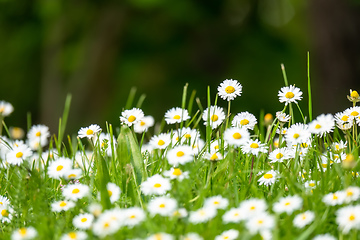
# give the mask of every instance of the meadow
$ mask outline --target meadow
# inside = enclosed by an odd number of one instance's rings
[[[308,80],[307,99],[303,99],[303,90],[289,84],[283,67],[284,85],[278,92],[278,99],[285,106],[276,113],[260,114],[259,118],[246,111],[238,113],[231,112],[231,105],[240,101],[243,89],[240,81],[227,79],[220,83],[216,90],[207,88],[208,99],[204,107],[194,92],[188,93],[188,85],[183,88],[182,104],[171,109],[164,109],[164,119],[156,123],[153,117],[144,113],[141,107],[144,97],[136,101],[132,92],[125,104],[117,126],[106,123],[79,126],[78,134],[64,135],[71,105],[71,95],[67,98],[57,133],[50,133],[47,126],[40,124],[32,124],[29,117],[26,134],[20,129],[8,127],[7,118],[14,110],[10,102],[0,101],[0,159],[0,201],[1,239],[53,239],[70,240],[97,239],[200,240],[207,239],[224,240],[247,239],[359,239],[360,217],[359,159],[358,154],[359,143],[360,107],[356,106],[360,99],[358,91],[350,90],[348,95],[349,107],[334,114],[322,114],[313,118],[310,79]],[[302,109],[297,104],[301,101],[307,101],[308,109]],[[302,118],[295,119],[295,112],[299,112]]]

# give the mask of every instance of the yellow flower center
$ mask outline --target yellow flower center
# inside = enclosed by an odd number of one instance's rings
[[[308,144],[306,143],[302,143],[301,146],[303,148],[307,148],[308,146]]]
[[[2,113],[5,109],[5,107],[3,106],[1,107],[0,108],[0,113]]]
[[[233,134],[233,138],[236,139],[241,139],[241,137],[242,137],[240,133],[237,132]]]
[[[249,120],[245,119],[244,119],[240,121],[240,125],[244,126],[245,125],[249,124]]]
[[[21,236],[25,236],[27,233],[27,229],[25,228],[21,228],[20,227],[19,232]]]
[[[290,202],[286,202],[285,205],[286,206],[290,205]]]
[[[142,126],[144,126],[146,123],[143,121],[141,121],[140,124]]]
[[[82,217],[81,222],[86,222],[87,220],[87,218],[83,218]]]
[[[218,116],[216,115],[212,115],[210,119],[212,120],[210,121],[217,121],[218,120]]]
[[[181,118],[180,115],[176,115],[172,118],[178,120]]]
[[[343,115],[345,116],[342,116],[341,120],[343,121],[347,121],[349,117],[347,115]]]
[[[353,113],[352,111],[350,115],[355,117],[356,116],[360,114],[356,111],[353,111]]]
[[[9,215],[8,211],[5,209],[4,208],[1,212],[1,215],[4,217],[8,217]]]
[[[217,145],[213,148],[217,150],[219,149],[219,145]]]
[[[291,92],[287,92],[285,95],[286,98],[290,99],[294,97],[294,93]]]
[[[132,215],[128,218],[133,219],[137,218],[136,217],[135,215]]]
[[[162,140],[159,140],[158,143],[158,145],[162,146],[163,145],[166,143]]]
[[[297,139],[298,138],[301,136],[297,133],[296,132],[293,136],[293,138]]]
[[[270,179],[273,178],[273,175],[268,173],[266,175],[265,173],[263,177],[266,179]]]
[[[113,191],[108,190],[109,197],[111,197],[113,193],[111,192]]]
[[[259,220],[258,223],[259,224],[263,224],[263,220]]]
[[[188,139],[192,137],[191,136],[190,134],[185,134],[184,137]]]
[[[311,187],[314,187],[315,185],[315,183],[309,183],[310,188]]]
[[[322,126],[319,124],[318,123],[315,127],[315,129],[320,129]]]
[[[223,239],[228,239],[230,237],[228,236],[224,236]]]
[[[72,174],[68,175],[68,178],[75,178],[77,176],[75,174]]]
[[[67,235],[72,239],[76,239],[77,238],[77,234],[75,232],[71,232]]]
[[[93,130],[89,129],[86,131],[86,135],[92,135],[94,133]]]
[[[228,86],[225,88],[225,92],[229,94],[233,93],[235,90],[236,89],[232,86]]]
[[[174,168],[173,175],[178,176],[180,176],[182,173],[180,169],[178,168]]]
[[[111,225],[107,222],[105,222],[103,226],[105,228],[107,228]]]
[[[181,157],[184,156],[184,152],[180,151],[179,150],[176,154],[177,157]]]
[[[251,206],[250,209],[251,210],[255,210],[257,208],[255,206]]]
[[[61,206],[59,207],[63,207],[67,205],[67,203],[63,201],[59,204]]]
[[[259,148],[259,145],[257,143],[253,143],[249,146],[252,148]]]
[[[326,165],[328,164],[324,163],[322,164],[321,164],[323,168],[326,168],[328,166]]]
[[[347,196],[353,196],[353,192],[349,190],[347,192]]]
[[[333,194],[333,200],[337,200],[338,198],[336,194]]]
[[[155,189],[156,188],[160,188],[162,185],[159,183],[155,183],[157,184],[154,184]]]
[[[273,119],[273,115],[269,113],[268,113],[264,116],[264,120],[267,122],[274,120]]]
[[[61,171],[63,168],[62,164],[61,166],[60,164],[58,167],[57,165],[56,171]]]
[[[235,213],[234,216],[239,216],[239,214],[237,213]]]
[[[218,159],[218,157],[215,152],[210,158],[210,160],[214,160]]]
[[[163,203],[158,206],[161,208],[165,208],[165,203],[164,205]]]
[[[16,158],[20,158],[24,155],[23,154],[22,152],[18,152],[17,154],[16,152]]]
[[[36,132],[35,136],[38,137],[42,136],[41,135],[41,132],[39,131],[37,132]]]
[[[302,214],[302,220],[305,220],[306,219],[306,215],[304,214]]]
[[[349,218],[350,222],[351,221],[355,220],[355,218],[354,214],[351,214]]]
[[[73,189],[72,193],[75,194],[79,193],[80,191],[80,190],[76,188],[74,189]]]
[[[136,117],[132,115],[130,117],[129,115],[128,121],[130,122],[134,122],[136,119]]]
[[[276,156],[277,159],[281,159],[283,156],[283,154],[282,153],[278,153]]]
[[[351,97],[354,98],[359,98],[359,95],[357,91],[352,91],[351,93]]]

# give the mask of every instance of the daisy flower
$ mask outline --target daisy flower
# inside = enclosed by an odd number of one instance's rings
[[[351,107],[345,110],[344,113],[352,119],[355,119],[359,117],[360,115],[360,107],[358,106],[354,106],[356,107]]]
[[[222,154],[218,152],[210,153],[206,152],[203,156],[203,158],[208,160],[211,161],[215,161],[213,162],[218,161],[223,159],[223,158]]]
[[[14,109],[12,105],[12,104],[9,103],[4,101],[0,101],[0,115],[2,115],[4,117],[8,116],[12,113]]]
[[[93,124],[88,127],[82,128],[78,131],[78,137],[81,138],[87,137],[89,139],[95,136],[95,134],[101,131],[101,130],[100,126],[96,124]]]
[[[254,126],[256,125],[257,121],[256,117],[252,114],[246,111],[247,112],[243,112],[236,114],[232,121],[232,126],[235,127],[244,128],[248,129],[253,130]]]
[[[155,149],[164,149],[171,143],[171,139],[170,134],[165,133],[161,133],[161,134],[157,136],[153,136],[150,140],[149,142],[150,146],[154,148]]]
[[[194,155],[198,155],[204,147],[205,145],[205,141],[200,138],[198,138],[198,139],[194,141],[191,145],[192,149],[193,149],[193,153]]]
[[[271,160],[270,163],[281,162],[283,162],[283,160],[286,160],[291,158],[291,154],[288,148],[279,148],[277,149],[276,149],[270,153],[268,158]]]
[[[210,106],[210,111],[209,108],[206,108],[203,113],[202,118],[204,121],[204,125],[210,125],[212,128],[213,129],[217,128],[224,120],[225,118],[225,114],[223,108],[216,106]],[[208,116],[209,118],[209,123],[208,120]]]
[[[83,240],[87,239],[87,234],[85,232],[81,231],[77,231],[75,232],[70,232],[66,234],[63,234],[60,239],[61,240]]]
[[[306,189],[315,189],[318,183],[316,181],[312,180],[309,180],[305,182],[304,185]]]
[[[195,211],[190,212],[189,218],[189,222],[196,224],[200,223],[204,223],[212,219],[216,216],[217,212],[218,211],[214,208],[212,207],[204,208],[201,208]]]
[[[108,182],[107,185],[107,189],[109,196],[111,204],[112,203],[113,203],[119,200],[120,198],[121,189],[114,183]]]
[[[180,240],[203,240],[203,237],[202,237],[197,233],[190,232],[183,236],[180,236]]]
[[[27,158],[31,156],[32,156],[32,152],[30,148],[25,145],[17,145],[19,146],[15,147],[7,153],[6,158],[7,162],[11,164],[12,165],[16,165],[20,166],[21,163]]]
[[[77,183],[75,184],[67,185],[63,190],[63,195],[66,199],[75,201],[89,195],[90,191],[90,187],[84,184]]]
[[[173,217],[182,218],[184,218],[188,216],[188,213],[186,209],[184,208],[179,208],[175,210],[172,214]]]
[[[77,151],[75,155],[75,160],[76,164],[75,166],[80,168],[85,171],[90,171],[90,167],[91,169],[94,163],[94,159],[93,152],[89,151],[86,150],[85,153],[81,151]]]
[[[166,156],[168,160],[169,164],[173,165],[174,166],[178,166],[179,164],[183,165],[189,162],[193,161],[193,150],[191,146],[184,145],[180,145],[168,150],[168,151]]]
[[[146,219],[146,215],[143,209],[142,209],[138,207],[129,207],[131,208],[124,209],[123,213],[124,221],[124,225],[129,227],[130,228],[131,228],[139,224],[145,220]]]
[[[218,94],[221,98],[225,100],[230,101],[234,99],[238,96],[241,96],[242,90],[242,86],[237,80],[227,79],[223,81],[217,89],[218,90]]]
[[[72,160],[69,159],[64,157],[61,157],[56,160],[50,163],[49,162],[48,171],[48,176],[54,179],[59,179],[64,176],[65,173],[72,169]]]
[[[190,119],[190,117],[187,110],[177,107],[169,110],[165,113],[165,120],[167,124],[182,123],[180,122],[185,121],[189,119]]]
[[[337,239],[333,236],[327,233],[325,234],[316,235],[312,240],[335,240]]]
[[[2,223],[6,223],[4,222],[10,223],[13,216],[14,211],[12,207],[9,205],[0,205],[0,219]]]
[[[148,210],[150,214],[154,216],[157,214],[158,214],[165,217],[166,216],[171,216],[173,212],[177,209],[177,202],[175,199],[168,197],[162,196],[164,197],[158,197],[151,200],[148,205]]]
[[[173,139],[173,143],[177,143],[179,140],[181,144],[187,143],[191,143],[189,144],[192,145],[192,143],[196,142],[199,137],[200,137],[200,133],[198,130],[187,127],[188,128],[183,128],[174,132]]]
[[[324,196],[322,200],[326,205],[331,206],[340,205],[344,203],[346,195],[346,193],[341,191],[338,191],[334,193],[330,193]]]
[[[51,204],[51,207],[53,212],[57,212],[66,211],[74,207],[75,205],[75,203],[71,201],[64,200],[62,201],[58,201]]]
[[[348,232],[352,229],[359,229],[360,223],[360,205],[355,205],[357,206],[348,206],[341,208],[336,211],[336,221],[338,225],[340,230],[345,234],[350,233]]]
[[[78,168],[74,169],[70,169],[63,173],[63,177],[67,180],[70,181],[68,180],[73,180],[78,179],[82,177],[82,170]]]
[[[253,140],[249,139],[245,144],[241,146],[242,151],[245,153],[247,153],[252,154],[256,156],[260,153],[266,153],[267,151],[267,146],[259,141],[258,139]]]
[[[334,142],[332,143],[332,147],[335,153],[339,153],[338,152],[347,148],[347,142],[343,142],[341,139],[339,142]]]
[[[85,230],[90,229],[94,220],[94,215],[93,215],[89,213],[83,213],[78,215],[73,218],[72,222],[75,228],[82,229],[80,230]]]
[[[133,126],[132,125],[137,123],[137,122],[141,121],[141,120],[144,116],[144,114],[142,110],[137,108],[134,108],[130,110],[126,110],[121,113],[122,116],[120,116],[120,121],[125,124],[129,126]]]
[[[96,135],[99,137],[95,140],[95,142],[99,141],[100,147],[104,150],[106,151],[107,156],[112,156],[111,138],[110,134],[109,133],[105,134],[106,133],[100,133],[100,135]],[[117,141],[113,135],[112,143],[113,143],[114,150],[116,153],[116,147]]]
[[[220,195],[218,195],[216,196],[210,197],[206,199],[205,199],[204,203],[204,207],[206,208],[211,207],[217,209],[226,209],[229,204],[229,203],[228,199],[224,198]]]
[[[155,121],[153,117],[151,116],[144,116],[140,121],[134,124],[134,130],[136,133],[140,133],[147,132],[148,128],[154,126]]]
[[[286,212],[288,215],[293,213],[295,210],[299,210],[302,206],[303,200],[302,198],[296,195],[294,196],[289,196],[280,198],[279,201],[273,204],[273,211],[280,214],[284,212]]]
[[[266,211],[267,207],[267,205],[264,199],[260,199],[252,198],[254,199],[249,199],[242,202],[240,204],[239,208],[242,213],[243,213],[243,217],[244,219],[248,219],[253,216],[260,214]]]
[[[5,196],[1,196],[0,194],[0,206],[6,206],[10,204],[10,203],[9,199]]]
[[[109,235],[116,233],[122,226],[123,219],[118,218],[123,217],[122,212],[121,212],[117,209],[110,209],[112,210],[107,210],[98,217],[94,223],[92,228],[93,232],[95,235],[101,237],[99,238],[103,238]]]
[[[293,225],[298,228],[303,228],[307,225],[308,225],[314,221],[315,217],[315,216],[314,212],[310,211],[306,211],[306,212],[296,215],[293,221]]]
[[[35,228],[30,226],[31,227],[24,227],[17,229],[12,233],[11,238],[13,240],[27,240],[34,239],[38,234]]]
[[[343,202],[348,203],[355,201],[357,201],[360,197],[360,188],[356,186],[350,186],[344,190],[345,194],[345,201]]]
[[[335,127],[335,121],[334,117],[330,114],[322,114],[319,116],[308,125],[309,127],[309,131],[312,133],[317,135],[321,137],[333,131]]]
[[[221,139],[218,139],[214,140],[214,141],[210,143],[210,152],[215,152],[219,151],[222,147],[223,144],[223,149],[225,150],[227,148],[228,144],[226,141],[221,141]]]
[[[241,146],[245,144],[250,138],[250,134],[247,129],[243,128],[232,127],[225,130],[224,135],[224,139],[227,144],[237,146]]]
[[[165,171],[164,174],[164,176],[169,177],[171,179],[176,179],[181,182],[184,179],[189,177],[189,173],[188,171],[184,172],[182,172],[180,168],[172,168],[168,171]]]
[[[239,235],[239,231],[234,229],[230,229],[225,231],[219,235],[215,237],[215,240],[233,240],[237,239]]]
[[[247,229],[248,229],[250,233],[255,234],[265,230],[269,230],[273,229],[275,225],[275,221],[274,217],[265,212],[261,213],[252,217],[247,221],[245,225]]]
[[[27,138],[29,139],[40,138],[45,138],[45,139],[49,137],[50,136],[49,127],[45,126],[46,125],[38,124],[40,125],[36,125],[32,126],[27,134]]]
[[[91,203],[88,207],[89,212],[95,216],[96,217],[100,216],[102,212],[102,205],[98,203],[93,203],[95,202]]]
[[[266,173],[258,180],[260,186],[261,185],[269,186],[275,183],[277,178],[278,172],[273,170],[271,170]]]
[[[239,223],[241,221],[246,219],[246,217],[242,211],[241,208],[232,208],[226,212],[225,213],[222,217],[223,222],[226,224],[227,223]]]
[[[161,233],[157,233],[150,236],[145,239],[147,240],[174,240],[174,239],[173,235],[166,233],[165,233],[159,232]]]
[[[278,95],[280,103],[281,103],[285,102],[285,106],[286,105],[292,102],[296,103],[302,99],[302,94],[303,94],[300,89],[296,87],[291,85],[292,86],[283,87],[279,90]]]
[[[289,129],[288,127],[287,131],[285,135],[285,138],[288,144],[295,145],[305,142],[311,137],[311,134],[309,130],[307,125],[300,123],[295,123],[297,124],[293,124]]]
[[[144,195],[153,195],[151,194],[159,195],[163,195],[168,191],[171,189],[171,184],[169,179],[164,178],[158,174],[155,175],[149,178],[141,184],[140,188]]]
[[[279,111],[277,112],[276,113],[276,118],[281,122],[279,123],[284,123],[288,122],[291,118],[291,116],[286,114],[287,113],[284,113]]]

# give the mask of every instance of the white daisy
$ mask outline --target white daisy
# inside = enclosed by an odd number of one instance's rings
[[[205,199],[204,204],[204,208],[212,207],[216,209],[226,209],[229,204],[229,203],[228,199],[224,198],[220,195],[215,196],[211,197]]]
[[[252,114],[246,111],[247,112],[243,112],[236,114],[232,121],[232,126],[235,127],[244,128],[252,130],[257,123],[257,121],[256,117]]]
[[[345,234],[346,234],[352,229],[359,229],[360,225],[360,207],[359,205],[353,206],[350,205],[339,209],[336,212],[336,221],[338,225],[340,230]]]
[[[218,90],[218,94],[221,98],[225,100],[230,101],[234,99],[238,96],[241,96],[242,90],[242,86],[237,80],[227,79],[223,81],[217,89]]]
[[[162,196],[164,197],[157,197],[151,200],[148,205],[148,210],[151,215],[154,216],[157,214],[161,215],[162,216],[171,216],[173,212],[177,209],[177,202],[175,199],[168,197]]]
[[[60,239],[61,240],[83,240],[87,239],[87,234],[85,232],[81,231],[73,231],[75,232],[70,232],[66,234],[63,234]]]
[[[243,217],[244,219],[248,219],[252,217],[253,216],[260,214],[266,211],[267,207],[266,201],[263,199],[259,199],[253,198],[241,202],[239,208],[242,213],[243,213]]]
[[[271,160],[270,163],[280,162],[284,162],[283,161],[291,158],[292,156],[288,148],[280,148],[276,149],[270,153],[268,158]]]
[[[279,173],[277,171],[271,170],[266,173],[258,180],[260,186],[261,185],[269,186],[275,183]]]
[[[321,137],[333,131],[335,127],[335,121],[334,117],[330,114],[322,114],[319,116],[308,125],[309,127],[309,131],[312,133],[317,135]]]
[[[250,233],[255,234],[265,230],[269,230],[273,229],[275,225],[275,221],[274,217],[270,215],[266,212],[264,212],[257,215],[255,215],[248,220],[245,225],[247,229],[248,229]]]
[[[203,240],[203,236],[202,238],[198,233],[196,233],[191,232],[184,235],[185,236],[180,236],[180,240]]]
[[[217,212],[218,211],[214,208],[210,207],[206,208],[201,208],[195,211],[191,211],[189,217],[189,222],[196,224],[199,223],[204,223],[210,220],[216,216]]]
[[[122,211],[118,209],[111,209],[105,211],[100,215],[99,216],[94,223],[92,228],[93,232],[95,235],[101,237],[99,238],[103,238],[106,236],[116,233],[123,225],[123,219],[124,217]]]
[[[227,230],[223,232],[219,235],[215,237],[215,240],[233,240],[237,239],[239,235],[239,231],[234,229],[229,229],[231,230]]]
[[[120,121],[125,124],[129,126],[131,126],[141,121],[141,120],[144,116],[144,114],[142,110],[137,108],[134,108],[130,110],[126,110],[121,113],[122,116],[120,116]]]
[[[72,169],[72,160],[69,159],[64,157],[61,157],[56,160],[50,163],[49,162],[48,170],[47,168],[49,177],[56,179],[59,179],[64,176],[65,173]]]
[[[344,190],[345,194],[345,198],[344,202],[347,203],[354,202],[352,201],[357,201],[360,197],[360,188],[356,186],[350,186]]]
[[[82,128],[78,131],[78,137],[81,138],[82,138],[86,137],[90,139],[90,138],[94,137],[96,133],[100,132],[101,130],[100,126],[96,124],[93,124],[88,127]]]
[[[130,228],[131,228],[139,224],[145,220],[146,219],[146,215],[143,209],[142,209],[138,207],[129,207],[131,208],[124,209],[123,213],[124,219],[124,225],[129,227]]]
[[[184,144],[184,143],[192,145],[195,142],[200,138],[200,132],[196,129],[192,129],[188,127],[186,128],[184,128],[174,131],[173,138],[173,143],[176,143],[180,141],[180,144]]]
[[[72,222],[75,228],[77,228],[83,230],[90,229],[94,220],[94,215],[93,215],[89,213],[83,213],[78,215],[73,218]]]
[[[343,150],[347,148],[347,144],[346,140],[344,143],[341,139],[339,142],[333,142],[332,145],[333,150],[335,153],[339,153],[342,149]]]
[[[34,239],[38,234],[35,228],[30,226],[31,227],[24,227],[14,230],[11,236],[11,240],[27,240]]]
[[[9,199],[5,196],[1,196],[0,194],[0,206],[6,206],[10,204],[10,203]]]
[[[273,204],[273,211],[280,214],[284,212],[286,212],[288,215],[293,213],[295,210],[299,210],[302,206],[303,200],[302,198],[296,195],[292,196],[289,196],[280,198],[279,201]]]
[[[314,212],[310,211],[306,211],[306,212],[296,215],[293,221],[294,226],[298,228],[303,228],[307,225],[313,222],[315,218],[315,216]]]
[[[173,165],[174,166],[183,165],[194,160],[193,155],[193,150],[191,146],[185,145],[178,145],[168,151],[166,156],[168,160],[169,164]]]
[[[107,185],[107,189],[109,196],[111,204],[112,203],[113,203],[119,200],[120,198],[121,189],[114,183],[108,182]]]
[[[105,134],[106,133],[100,133],[100,134],[96,140],[95,141],[95,142],[99,141],[99,142],[101,149],[106,151],[107,156],[112,156],[111,138],[111,135],[109,133]],[[114,136],[113,137],[112,142],[113,144],[114,152],[116,152],[116,146],[117,142]]]
[[[246,217],[242,211],[241,208],[232,208],[226,212],[225,213],[222,217],[223,222],[226,224],[227,223],[239,223],[241,221],[246,219]]]
[[[65,198],[69,200],[77,201],[77,200],[89,195],[90,191],[90,187],[84,184],[76,183],[75,184],[67,185],[67,186],[63,188],[63,192],[62,193]]]
[[[291,85],[287,87],[283,87],[278,91],[279,100],[281,103],[285,102],[285,106],[286,105],[292,102],[296,103],[302,99],[302,94],[303,94],[300,89],[294,86]]]
[[[290,128],[288,128],[286,133],[285,138],[288,144],[292,145],[296,145],[305,142],[307,142],[311,135],[310,131],[308,130],[308,126],[304,124],[300,123],[295,123],[297,124],[293,124]]]
[[[170,134],[164,133],[159,134],[161,135],[155,136],[154,136],[150,139],[149,144],[149,145],[155,149],[164,149],[171,143],[171,139]]]
[[[184,179],[189,177],[189,173],[188,171],[182,172],[180,168],[172,168],[168,171],[165,171],[164,174],[164,176],[169,177],[171,179],[176,179],[181,182]]]
[[[25,159],[30,157],[31,155],[32,157],[32,152],[30,148],[25,145],[17,145],[19,146],[15,147],[7,153],[6,158],[7,162],[11,164],[12,165],[16,165],[20,166],[20,165]]]
[[[249,139],[245,144],[241,146],[242,151],[245,153],[247,153],[252,154],[256,156],[260,153],[266,153],[268,148],[265,144],[260,142],[261,141],[257,139],[253,140]]]
[[[12,104],[9,103],[4,101],[0,101],[0,115],[2,115],[4,117],[8,116],[12,113],[14,109],[12,105]]]
[[[276,117],[281,123],[285,123],[289,121],[291,118],[291,116],[286,114],[287,113],[279,112],[280,111],[276,112]]]
[[[218,139],[214,140],[214,141],[210,143],[210,152],[217,152],[221,149],[225,150],[228,146],[228,143],[225,141],[220,140],[222,139]],[[223,148],[222,146],[223,144]]]
[[[153,117],[149,115],[150,116],[144,116],[139,122],[135,123],[134,127],[134,131],[137,133],[140,133],[147,132],[147,131],[150,127],[154,126],[155,121]]]
[[[212,128],[213,129],[217,128],[225,119],[225,114],[223,108],[216,106],[210,106],[210,111],[209,108],[206,108],[203,113],[202,118],[204,121],[204,125],[208,126],[207,125],[209,124]],[[209,123],[208,120],[208,116],[209,118]]]
[[[316,235],[312,240],[335,240],[337,239],[333,236],[327,233],[325,234]]]
[[[166,233],[165,233],[159,232],[161,233],[157,233],[150,236],[145,239],[147,240],[174,240],[174,236],[170,234]]]
[[[356,107],[351,107],[345,110],[344,113],[352,119],[355,119],[359,117],[360,115],[360,107],[358,106],[354,106]]]
[[[163,195],[168,191],[171,189],[171,184],[169,179],[164,178],[158,174],[155,175],[149,178],[141,184],[140,188],[144,195],[153,195],[151,194],[159,195]]]
[[[227,144],[237,146],[241,146],[247,143],[247,142],[250,138],[250,134],[246,128],[242,128],[234,127],[233,128],[229,128],[225,130],[224,135],[224,139]]]
[[[170,124],[179,123],[186,120],[190,119],[190,117],[187,110],[177,107],[169,110],[165,113],[165,120],[167,124]]]
[[[221,153],[217,152],[210,153],[206,152],[203,156],[203,158],[208,160],[211,161],[218,161],[223,159],[223,155]]]
[[[51,207],[53,212],[57,212],[66,211],[74,207],[75,205],[75,203],[71,201],[64,200],[62,201],[58,201],[51,204]]]
[[[318,181],[313,180],[309,180],[304,183],[304,187],[307,189],[315,189],[318,183],[316,182]]]
[[[78,168],[74,169],[70,169],[63,173],[63,177],[67,180],[71,180],[78,179],[82,177],[82,170]]]
[[[329,193],[324,196],[322,200],[325,204],[331,206],[340,205],[344,203],[346,195],[346,193],[342,191],[338,191],[334,193]]]

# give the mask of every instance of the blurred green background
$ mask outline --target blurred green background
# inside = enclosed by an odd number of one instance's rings
[[[350,88],[359,90],[360,60],[360,6],[358,1],[350,0],[337,1],[333,0],[209,0],[205,1],[195,0],[92,0],[61,1],[53,0],[0,0],[0,98],[13,104],[16,110],[8,119],[9,125],[26,128],[26,114],[31,111],[33,124],[41,123],[50,126],[52,133],[56,132],[58,120],[62,113],[66,94],[71,93],[73,97],[67,131],[72,134],[81,128],[95,122],[105,128],[105,120],[118,127],[120,115],[132,86],[137,87],[137,98],[143,93],[147,96],[142,108],[146,115],[153,115],[159,123],[167,109],[180,105],[183,86],[189,82],[189,92],[195,89],[202,104],[206,106],[206,88],[210,85],[213,99],[218,85],[225,79],[237,79],[243,86],[243,95],[232,102],[232,112],[249,111],[258,117],[261,110],[274,113],[284,106],[278,102],[277,92],[284,85],[280,65],[284,62],[290,84],[295,84],[303,90],[304,96],[301,106],[307,109],[307,52],[310,51],[311,77],[313,85],[314,115],[329,112],[334,113],[343,110],[351,104],[345,100]],[[228,103],[219,99],[219,105],[226,107]]]

